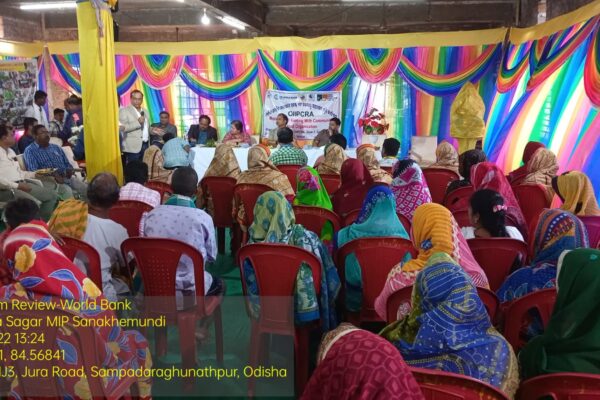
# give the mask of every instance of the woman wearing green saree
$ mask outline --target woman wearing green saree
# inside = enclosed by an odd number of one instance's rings
[[[300,205],[320,207],[332,211],[333,207],[328,193],[317,171],[313,168],[309,166],[305,166],[298,171],[297,176],[297,188],[296,195],[293,202],[294,205]],[[321,240],[327,244],[333,240],[333,225],[328,221],[323,227],[320,236]]]
[[[543,334],[534,338],[520,351],[519,358],[524,379],[546,374],[565,372],[600,374],[600,304],[600,251],[591,249],[576,249],[563,254],[559,260],[557,271],[557,297],[552,316]]]

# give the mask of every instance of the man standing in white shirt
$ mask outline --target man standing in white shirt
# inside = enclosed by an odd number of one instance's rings
[[[34,93],[34,101],[32,105],[28,106],[24,115],[26,117],[35,118],[38,122],[38,124],[44,125],[48,130],[49,128],[48,118],[44,107],[47,101],[47,93],[43,91],[39,90]]]
[[[56,192],[50,188],[47,188],[26,179],[35,179],[35,173],[21,170],[15,153],[11,148],[15,143],[14,130],[12,126],[8,125],[0,125],[0,201],[5,202],[17,198],[26,198],[34,201],[40,208],[40,214],[44,220],[48,220],[58,200],[58,196]]]
[[[148,111],[142,108],[143,98],[142,92],[138,90],[133,90],[130,95],[131,105],[120,109],[119,114],[119,122],[121,126],[121,132],[123,136],[122,145],[122,150],[125,156],[126,162],[137,160],[141,160],[145,151],[148,147],[149,137],[149,128]]]

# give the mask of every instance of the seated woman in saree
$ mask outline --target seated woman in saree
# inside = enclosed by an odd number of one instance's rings
[[[378,183],[382,183],[390,185],[392,181],[392,177],[385,170],[381,169],[375,153],[375,147],[371,144],[363,144],[357,148],[357,159],[361,160],[366,166],[370,173],[372,177],[374,182]]]
[[[403,400],[421,400],[425,399],[418,384],[397,349],[384,339],[370,332],[357,328],[350,324],[344,323],[333,331],[326,334],[321,342],[317,358],[317,366],[306,387],[300,399],[305,400],[349,400],[353,399],[386,400],[390,399]]]
[[[63,310],[81,319],[100,321],[95,328],[97,334],[95,350],[102,363],[96,367],[119,370],[151,370],[152,362],[146,339],[138,331],[124,331],[118,325],[102,327],[101,322],[104,318],[110,320],[116,315],[111,311],[93,307],[94,302],[99,302],[104,299],[101,290],[64,255],[48,231],[47,226],[41,221],[32,221],[13,228],[4,243],[4,252],[15,282],[0,288],[0,299],[33,302],[57,303],[56,309],[61,309],[62,305],[61,300],[70,300],[92,304],[77,311],[72,307]],[[77,353],[78,341],[77,336],[67,329],[59,329],[57,337],[58,348],[68,355],[54,363],[66,370],[73,370],[83,367],[83,355]],[[101,394],[91,393],[86,377],[64,377],[57,381],[63,391],[65,398],[79,398],[84,399]],[[137,382],[140,398],[151,398],[151,379],[142,373]],[[11,389],[11,397],[20,398],[22,391],[16,378]],[[110,379],[105,382],[108,390],[120,383],[118,379]]]
[[[313,168],[309,166],[305,166],[298,171],[297,176],[297,189],[293,204],[318,207],[333,211],[331,200],[323,183],[317,171]],[[330,244],[333,239],[333,225],[328,221],[323,227],[320,233],[320,239],[326,244]]]
[[[509,398],[513,398],[518,387],[519,381],[517,359],[509,343],[492,325],[484,306],[471,279],[465,272],[447,253],[437,253],[431,256],[423,270],[417,275],[412,294],[412,311],[408,316],[387,326],[380,334],[396,346],[409,366],[442,371],[465,375],[487,383],[503,391]]]
[[[460,229],[449,210],[439,204],[429,203],[418,207],[414,214],[411,238],[414,246],[418,253],[417,258],[405,262],[401,262],[391,270],[381,293],[375,301],[375,310],[380,317],[385,320],[386,316],[386,309],[388,298],[394,293],[407,286],[413,285],[418,272],[423,269],[432,255],[439,252],[445,253],[452,257],[458,265],[460,265],[471,278],[477,287],[489,288],[488,280],[484,272],[474,258]],[[409,307],[405,304],[399,308],[399,319],[408,313]]]
[[[433,168],[447,169],[457,173],[458,174],[459,161],[458,158],[458,153],[456,149],[453,145],[446,141],[442,141],[436,148],[436,162],[428,167]]]
[[[385,186],[374,186],[368,193],[357,220],[351,225],[340,230],[336,237],[335,248],[338,249],[352,240],[369,237],[397,237],[409,240],[409,236],[396,213],[395,199],[390,189]],[[362,303],[362,283],[361,268],[355,256],[351,254],[345,259],[345,277],[346,281],[345,298],[346,309],[351,312],[360,312]],[[410,253],[407,258],[410,259]]]
[[[316,234],[295,223],[295,218],[292,207],[280,192],[270,191],[260,195],[254,209],[254,221],[248,231],[249,243],[282,243],[302,248],[314,254],[321,262],[320,299],[317,298],[310,268],[303,264],[298,273],[296,280],[294,306],[296,323],[301,324],[320,319],[323,331],[329,331],[337,326],[337,320],[335,312],[335,300],[340,289],[340,280],[335,266],[327,249]],[[249,261],[245,261],[243,267],[247,278],[246,283],[251,305],[251,313],[256,316],[260,311],[258,307],[258,289],[253,268]]]
[[[423,173],[420,167],[414,160],[407,159],[401,160],[394,165],[393,170],[393,180],[391,185],[391,189],[394,194],[396,205],[396,211],[411,221],[416,208],[423,204],[432,202],[432,198]]]
[[[543,334],[532,339],[520,352],[519,359],[524,379],[546,374],[566,372],[594,374],[600,374],[600,319],[598,315],[600,304],[600,251],[589,249],[579,249],[568,252],[562,259],[558,266],[557,297],[551,318]]]
[[[554,196],[554,191],[552,188],[552,181],[559,169],[558,161],[556,155],[550,150],[543,148],[539,148],[527,164],[527,174],[519,184],[537,184],[545,187],[549,204]]]
[[[466,151],[459,156],[459,163],[458,172],[461,177],[461,179],[451,182],[448,186],[446,190],[446,195],[457,189],[461,187],[471,186],[470,176],[471,172],[471,167],[479,163],[486,161],[486,155],[483,151],[476,149]],[[465,208],[466,204],[462,206]]]
[[[295,194],[286,175],[278,170],[269,160],[270,150],[265,146],[260,144],[252,147],[248,152],[248,170],[242,172],[238,177],[237,184],[260,184],[268,186],[273,190],[282,193],[291,202]],[[245,213],[242,205],[234,201],[233,211],[233,215],[237,216],[237,220],[241,225],[245,218]],[[248,228],[242,225],[243,230]]]
[[[570,171],[554,178],[552,184],[553,189],[563,202],[561,209],[572,213],[578,216],[600,216],[600,211],[591,181],[587,175],[579,171]]]
[[[586,228],[578,218],[569,212],[558,209],[547,209],[540,214],[539,221],[532,239],[533,259],[530,265],[519,269],[508,276],[497,292],[498,299],[503,303],[512,301],[529,293],[556,286],[557,267],[560,256],[564,251],[584,247],[589,247],[589,243]]]
[[[151,181],[158,181],[168,183],[170,184],[173,170],[168,170],[164,168],[164,157],[162,152],[160,148],[155,145],[151,145],[144,153],[143,158],[143,162],[148,165],[148,169],[149,173],[148,180]]]
[[[333,193],[332,200],[334,210],[339,216],[343,218],[350,212],[361,208],[367,193],[374,184],[373,180],[367,168],[361,160],[350,158],[342,163],[341,176],[341,186]]]
[[[319,174],[332,174],[339,175],[341,172],[341,167],[344,161],[348,158],[342,147],[335,143],[331,143],[325,146],[324,155],[324,159],[319,165],[315,167]]]
[[[523,179],[529,174],[527,168],[528,164],[538,149],[545,148],[545,145],[542,143],[533,141],[529,141],[525,146],[522,159],[523,165],[508,174],[508,179],[511,185],[516,185],[521,184]]]
[[[203,177],[230,177],[237,180],[241,173],[241,171],[233,150],[233,146],[226,144],[220,144],[216,147],[214,156]],[[206,208],[207,213],[213,216],[214,212],[214,208],[212,199],[209,193],[204,193],[199,185],[197,194],[196,205],[199,208]]]
[[[500,194],[503,198],[505,203],[507,219],[509,224],[516,227],[525,239],[527,239],[528,233],[528,228],[525,219],[515,195],[506,177],[497,165],[490,162],[483,162],[475,165],[471,168],[471,182],[475,191],[486,189],[492,190]]]

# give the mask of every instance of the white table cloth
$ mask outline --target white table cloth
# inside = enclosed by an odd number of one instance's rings
[[[191,149],[192,155],[192,166],[197,172],[199,179],[203,177],[214,156],[215,148],[209,147],[196,147]],[[234,148],[233,150],[241,170],[244,171],[248,169],[247,161],[249,148]],[[323,155],[324,149],[323,147],[319,148],[303,149],[308,156],[308,166],[313,166],[319,156]],[[356,148],[344,150],[348,156],[352,158],[356,158]],[[376,151],[377,159],[381,158],[380,152]],[[271,149],[272,153],[277,149]]]

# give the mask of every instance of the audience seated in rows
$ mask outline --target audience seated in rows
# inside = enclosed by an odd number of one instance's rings
[[[89,184],[87,202],[71,199],[61,202],[54,212],[49,222],[50,229],[57,234],[82,240],[97,249],[100,257],[103,288],[102,292],[107,299],[114,301],[129,292],[129,287],[125,282],[125,278],[119,276],[119,272],[125,265],[120,249],[123,242],[129,237],[126,229],[109,218],[109,210],[119,201],[119,184],[112,174],[102,173],[95,176]],[[86,271],[84,262],[77,262],[81,270]]]
[[[458,169],[459,175],[463,178],[458,180],[451,182],[446,191],[447,194],[461,187],[467,186],[471,186],[471,172],[472,166],[482,162],[486,162],[486,156],[484,152],[480,150],[475,149],[469,150],[463,153],[459,157],[459,167]]]
[[[392,174],[393,178],[391,185],[391,189],[394,194],[396,202],[396,211],[406,217],[409,221],[412,220],[415,210],[422,204],[429,203],[433,201],[423,173],[418,164],[415,161],[408,159],[398,161],[394,166]]]
[[[412,310],[410,314],[386,327],[380,334],[395,345],[409,366],[438,370],[469,376],[490,384],[501,390],[511,398],[515,395],[519,382],[518,363],[512,347],[506,340],[493,326],[472,280],[456,261],[447,253],[439,252],[431,255],[423,269],[416,277],[412,294]]]
[[[324,151],[324,156],[323,160],[319,164],[318,159],[315,167],[319,174],[328,174],[339,175],[341,172],[341,167],[344,161],[348,158],[344,150],[341,146],[334,143],[329,143],[331,144],[326,145]]]
[[[239,165],[233,150],[233,146],[223,143],[216,147],[214,156],[205,173],[203,178],[210,177],[229,177],[237,180],[241,173]],[[204,193],[199,186],[196,203],[199,208],[206,208],[206,211],[212,216],[214,212],[214,205],[210,193]]]
[[[453,257],[471,278],[477,287],[490,288],[486,275],[473,256],[457,224],[449,210],[439,204],[428,203],[420,206],[416,209],[412,222],[412,231],[411,238],[414,246],[418,253],[417,258],[397,264],[390,272],[385,286],[375,302],[375,308],[378,314],[382,319],[386,319],[386,306],[389,296],[403,288],[413,284],[418,272],[423,269],[433,254],[443,252]],[[403,316],[409,311],[401,308],[398,315]]]
[[[457,173],[459,173],[458,167],[459,169],[458,153],[456,149],[453,145],[446,141],[442,141],[436,148],[436,162],[428,167],[433,168],[438,168],[447,169]]]
[[[363,144],[357,148],[357,159],[363,162],[369,171],[371,175],[374,182],[378,183],[382,183],[390,185],[392,181],[392,176],[382,169],[381,169],[375,153],[375,147],[371,144]]]
[[[148,165],[149,172],[148,179],[153,181],[157,181],[161,182],[170,183],[173,171],[164,168],[164,157],[162,152],[160,148],[155,145],[151,145],[144,153],[143,158],[143,162]]]
[[[20,166],[15,153],[12,148],[15,143],[14,128],[10,125],[0,125],[0,201],[5,202],[17,198],[23,198],[33,200],[40,208],[40,212],[41,218],[47,221],[55,208],[58,199],[58,195],[52,184],[48,180],[45,185],[40,181],[35,179],[37,175],[33,172],[23,171]]]
[[[462,232],[465,239],[480,238],[503,237],[508,237],[523,241],[525,240],[518,229],[513,226],[507,225],[506,216],[507,207],[504,203],[503,197],[498,193],[489,189],[484,189],[476,191],[471,197],[469,204],[469,216],[472,226],[462,228]]]
[[[181,167],[185,167],[190,165],[190,145],[186,140],[176,137],[171,133],[167,133],[162,136],[164,143],[162,150],[164,161],[163,168],[169,169],[173,169]]]
[[[342,163],[341,172],[341,185],[335,192],[332,197],[333,210],[342,218],[352,211],[360,208],[362,205],[367,193],[373,184],[373,180],[366,166],[359,160],[353,158],[349,158]]]
[[[311,167],[305,166],[298,171],[297,176],[297,189],[293,204],[298,205],[311,206],[318,207],[333,211],[333,206],[329,195],[317,171]],[[324,226],[320,234],[320,239],[326,243],[331,243],[333,239],[333,225],[328,221]]]
[[[578,216],[600,216],[600,210],[594,193],[594,189],[588,177],[584,173],[577,171],[570,171],[552,179],[552,187],[563,203],[561,209],[568,211]]]
[[[125,185],[120,190],[119,200],[124,200],[139,201],[154,207],[160,205],[162,201],[160,193],[144,186],[148,180],[148,166],[142,161],[135,160],[129,162],[124,168]]]
[[[554,191],[552,188],[552,181],[558,171],[559,167],[556,155],[551,151],[544,148],[539,148],[534,154],[527,164],[527,175],[521,180],[519,184],[538,184],[544,186],[547,192],[547,196],[549,204],[554,196]],[[516,185],[513,182],[512,185]]]
[[[294,138],[293,132],[290,128],[287,127],[278,129],[277,135],[279,146],[279,148],[272,153],[269,160],[276,166],[279,165],[300,165],[305,166],[308,162],[308,158],[306,154],[302,149],[295,146],[293,142]]]
[[[398,154],[400,150],[400,143],[397,139],[393,138],[386,138],[383,142],[381,150],[382,160],[378,161],[381,167],[392,167],[398,160]]]
[[[359,216],[354,223],[340,230],[337,234],[334,247],[338,249],[352,240],[369,237],[396,237],[409,239],[409,235],[397,216],[395,199],[390,189],[382,185],[376,185],[370,189],[363,203]],[[345,303],[347,311],[354,312],[360,311],[362,303],[362,283],[361,268],[355,256],[351,254],[345,259]]]
[[[303,264],[300,269],[296,279],[294,305],[296,323],[301,324],[320,319],[322,328],[325,332],[338,325],[335,309],[335,301],[340,289],[340,280],[336,269],[328,250],[316,234],[295,223],[295,218],[292,207],[283,195],[278,192],[270,191],[260,195],[254,209],[254,221],[248,230],[249,238],[249,243],[282,243],[302,248],[314,254],[321,262],[321,282],[315,284],[321,288],[320,298],[317,297],[314,287],[312,273],[309,267]],[[252,265],[249,261],[245,261],[243,267],[245,271],[247,289],[251,304],[250,311],[255,317],[259,313],[258,289]]]
[[[27,220],[36,217],[32,214],[26,219],[13,214],[17,208],[7,207],[9,226],[10,231],[4,242],[4,256],[14,267],[12,271],[14,282],[0,288],[0,297],[7,301],[54,302],[60,310],[62,300],[70,300],[83,303],[103,300],[106,296],[99,288],[64,255],[50,234],[46,225],[40,220]],[[103,369],[118,370],[142,368],[152,369],[152,361],[146,339],[137,331],[126,331],[120,328],[118,324],[111,325],[87,323],[83,321],[80,326],[93,326],[96,332],[96,356],[100,363],[97,367]],[[67,329],[57,329],[57,339],[63,342],[62,348],[69,348],[68,357],[52,361],[52,364],[66,370],[78,370],[84,367],[84,354],[77,353],[79,338]],[[57,384],[65,392],[82,398],[90,396],[90,388],[86,379],[70,375],[57,380]],[[65,311],[76,315],[83,320],[87,319],[110,320],[116,317],[113,311],[103,308],[92,315],[69,306]],[[151,378],[146,374],[141,374],[137,381],[138,394],[143,400],[151,397]],[[24,396],[23,390],[19,385],[19,381],[15,379],[11,388],[15,396]],[[20,283],[27,279],[41,282],[26,288]]]
[[[523,179],[528,175],[528,164],[538,149],[545,148],[545,145],[542,143],[533,141],[529,141],[526,145],[524,149],[522,160],[523,165],[508,174],[508,179],[512,185],[516,185],[521,184]]]
[[[347,400],[352,399],[384,399],[425,400],[419,386],[398,350],[384,339],[370,332],[357,328],[350,324],[343,323],[336,329],[326,334],[322,340],[318,352],[317,361],[317,367],[313,373],[300,400],[327,399]]]

